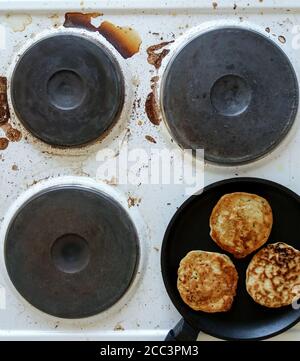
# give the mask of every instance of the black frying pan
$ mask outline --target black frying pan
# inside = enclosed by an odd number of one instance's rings
[[[161,258],[162,273],[166,289],[173,303],[183,318],[167,336],[166,341],[195,340],[200,331],[222,339],[231,340],[255,340],[264,339],[281,333],[300,321],[300,309],[296,310],[289,306],[278,309],[270,309],[256,304],[248,294],[245,285],[245,273],[253,254],[243,259],[238,260],[218,247],[211,239],[209,235],[209,218],[213,208],[222,195],[233,192],[245,192],[254,193],[268,199],[273,211],[274,222],[271,234],[267,243],[282,241],[300,250],[300,197],[290,190],[274,182],[255,178],[236,178],[215,183],[205,188],[203,193],[190,197],[178,210],[172,219],[165,234],[162,247]],[[200,250],[224,253],[230,256],[236,267],[239,275],[239,280],[237,294],[230,312],[212,314],[194,311],[183,302],[176,287],[178,267],[181,259],[191,250]]]

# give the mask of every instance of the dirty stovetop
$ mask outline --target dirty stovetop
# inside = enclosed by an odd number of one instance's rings
[[[182,47],[197,34],[216,27],[242,27],[262,34],[279,47],[286,54],[294,69],[298,80],[300,75],[299,50],[300,5],[295,1],[286,1],[283,6],[276,1],[202,1],[200,6],[193,1],[131,1],[47,1],[0,1],[0,177],[1,181],[0,204],[1,240],[2,247],[9,216],[32,194],[46,188],[62,183],[81,183],[86,187],[99,187],[112,195],[126,209],[137,229],[141,247],[142,256],[136,280],[124,302],[117,307],[98,316],[75,321],[56,318],[40,312],[21,299],[8,280],[1,247],[0,295],[5,302],[0,303],[0,338],[91,339],[108,339],[115,337],[126,339],[163,339],[168,330],[178,321],[179,316],[166,294],[160,272],[160,250],[164,232],[174,212],[188,197],[185,184],[166,184],[160,181],[150,184],[146,180],[152,172],[151,159],[155,159],[155,152],[164,149],[181,151],[180,147],[173,138],[164,119],[160,105],[162,84],[168,64]],[[29,125],[21,118],[19,109],[12,96],[12,80],[17,65],[26,51],[45,39],[62,34],[82,37],[104,47],[118,65],[123,82],[116,117],[89,142],[70,147],[63,144],[50,144],[33,135]],[[300,195],[300,162],[299,158],[300,134],[297,115],[289,132],[278,146],[262,158],[246,164],[226,166],[200,160],[196,162],[201,175],[198,187],[226,178],[242,176],[252,176],[270,179],[287,186]],[[120,180],[113,171],[117,164],[124,162],[124,150],[131,151],[135,149],[140,157],[127,174],[127,182]],[[299,339],[299,328],[297,326],[275,339]],[[192,168],[194,158],[189,158],[187,167]],[[104,159],[109,170],[108,174],[103,171]],[[208,335],[201,334],[199,339],[210,339]],[[180,95],[181,89],[175,89]]]

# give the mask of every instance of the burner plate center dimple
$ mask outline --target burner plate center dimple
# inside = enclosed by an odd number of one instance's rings
[[[80,105],[83,99],[86,92],[85,91],[84,83],[81,77],[75,72],[71,70],[61,70],[54,73],[50,78],[47,84],[47,91],[50,102],[52,104],[57,108],[63,110],[67,110],[74,109]]]
[[[213,105],[217,112],[223,115],[228,116],[233,116],[238,115],[244,112],[247,108],[251,100],[251,89],[249,85],[245,79],[239,76],[230,74],[231,75],[226,75],[218,79],[214,84],[211,90],[211,101]]]
[[[87,241],[82,237],[76,234],[65,234],[57,239],[54,243],[51,249],[51,256],[54,263],[57,268],[63,272],[68,273],[74,273],[79,272],[85,268],[88,265],[90,257],[90,252]]]

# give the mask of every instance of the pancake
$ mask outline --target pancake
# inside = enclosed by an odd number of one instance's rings
[[[243,258],[256,250],[266,243],[270,234],[273,222],[272,210],[267,200],[257,195],[243,192],[237,192],[222,196],[214,208],[211,215],[210,220],[211,238],[224,250],[232,254],[237,258]]]
[[[263,248],[254,256],[249,265],[246,274],[246,287],[249,294],[253,300],[263,306],[271,308],[277,308],[292,304],[300,295],[300,251],[284,243],[278,243],[270,244]]]
[[[191,251],[181,260],[178,272],[177,287],[182,299],[188,306],[197,311],[202,311],[210,313],[219,312],[226,312],[231,308],[236,292],[238,278],[238,274],[230,258],[225,255],[217,253],[201,251]]]

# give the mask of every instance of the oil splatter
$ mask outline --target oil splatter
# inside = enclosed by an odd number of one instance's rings
[[[1,137],[0,140],[0,150],[4,150],[8,147],[9,143],[8,139],[6,138]]]
[[[107,41],[111,43],[116,50],[126,59],[131,57],[135,54],[139,52],[140,46],[142,41],[139,35],[133,28],[129,27],[123,27],[117,26],[108,21],[103,21],[99,27],[92,24],[92,19],[104,15],[101,13],[85,13],[74,12],[70,13],[66,13],[65,18],[64,27],[68,27],[83,28],[90,31],[100,33]]]
[[[99,33],[105,37],[125,59],[132,57],[134,54],[138,53],[141,45],[142,41],[139,35],[135,30],[130,27],[120,27],[113,24],[107,21],[103,21],[98,29]]]
[[[278,39],[282,44],[286,43],[286,40],[284,36],[280,35],[279,37],[278,35]]]
[[[97,32],[98,28],[91,23],[92,19],[95,18],[102,16],[103,14],[99,12],[84,13],[78,12],[69,12],[65,14],[65,20],[63,26],[67,28],[82,28],[91,31]]]
[[[161,117],[160,110],[157,99],[158,98],[157,83],[159,79],[158,75],[151,78],[151,88],[152,90],[148,95],[146,99],[145,105],[145,109],[148,119],[155,125],[159,125],[161,121]]]
[[[270,33],[270,28],[268,27],[266,27],[265,30],[267,33]]]
[[[157,143],[155,139],[151,136],[150,135],[146,135],[145,138],[146,140],[152,143]]]
[[[212,5],[214,10],[216,10],[218,5],[217,2],[213,2]]]
[[[3,150],[7,148],[9,144],[9,141],[14,141],[12,142],[19,141],[21,138],[21,132],[18,130],[12,127],[8,122],[10,119],[10,113],[7,98],[7,81],[6,77],[0,76],[0,125],[1,127],[5,133],[6,138],[2,137],[0,139],[0,150]]]
[[[21,132],[18,129],[14,128],[10,125],[9,124],[6,130],[5,129],[5,134],[9,141],[13,142],[17,142],[21,140],[22,136]]]
[[[7,14],[5,18],[5,23],[15,32],[20,32],[24,31],[29,24],[31,24],[32,20],[31,16],[27,14],[18,14],[10,15],[12,14]]]
[[[162,61],[165,57],[170,51],[169,49],[164,49],[163,48],[170,44],[174,42],[174,40],[171,41],[163,42],[162,43],[153,45],[148,47],[147,50],[148,57],[147,58],[148,63],[152,65],[157,69],[159,69],[161,65]],[[163,49],[162,51],[158,52],[159,49]]]
[[[15,164],[12,165],[12,170],[14,171],[18,171],[19,169],[17,165]]]
[[[140,202],[141,202],[141,198],[130,196],[129,196],[127,201],[128,203],[128,207],[130,208],[135,206],[139,206]]]
[[[6,77],[0,76],[0,125],[7,123],[10,118],[10,113],[7,98],[7,79]]]

